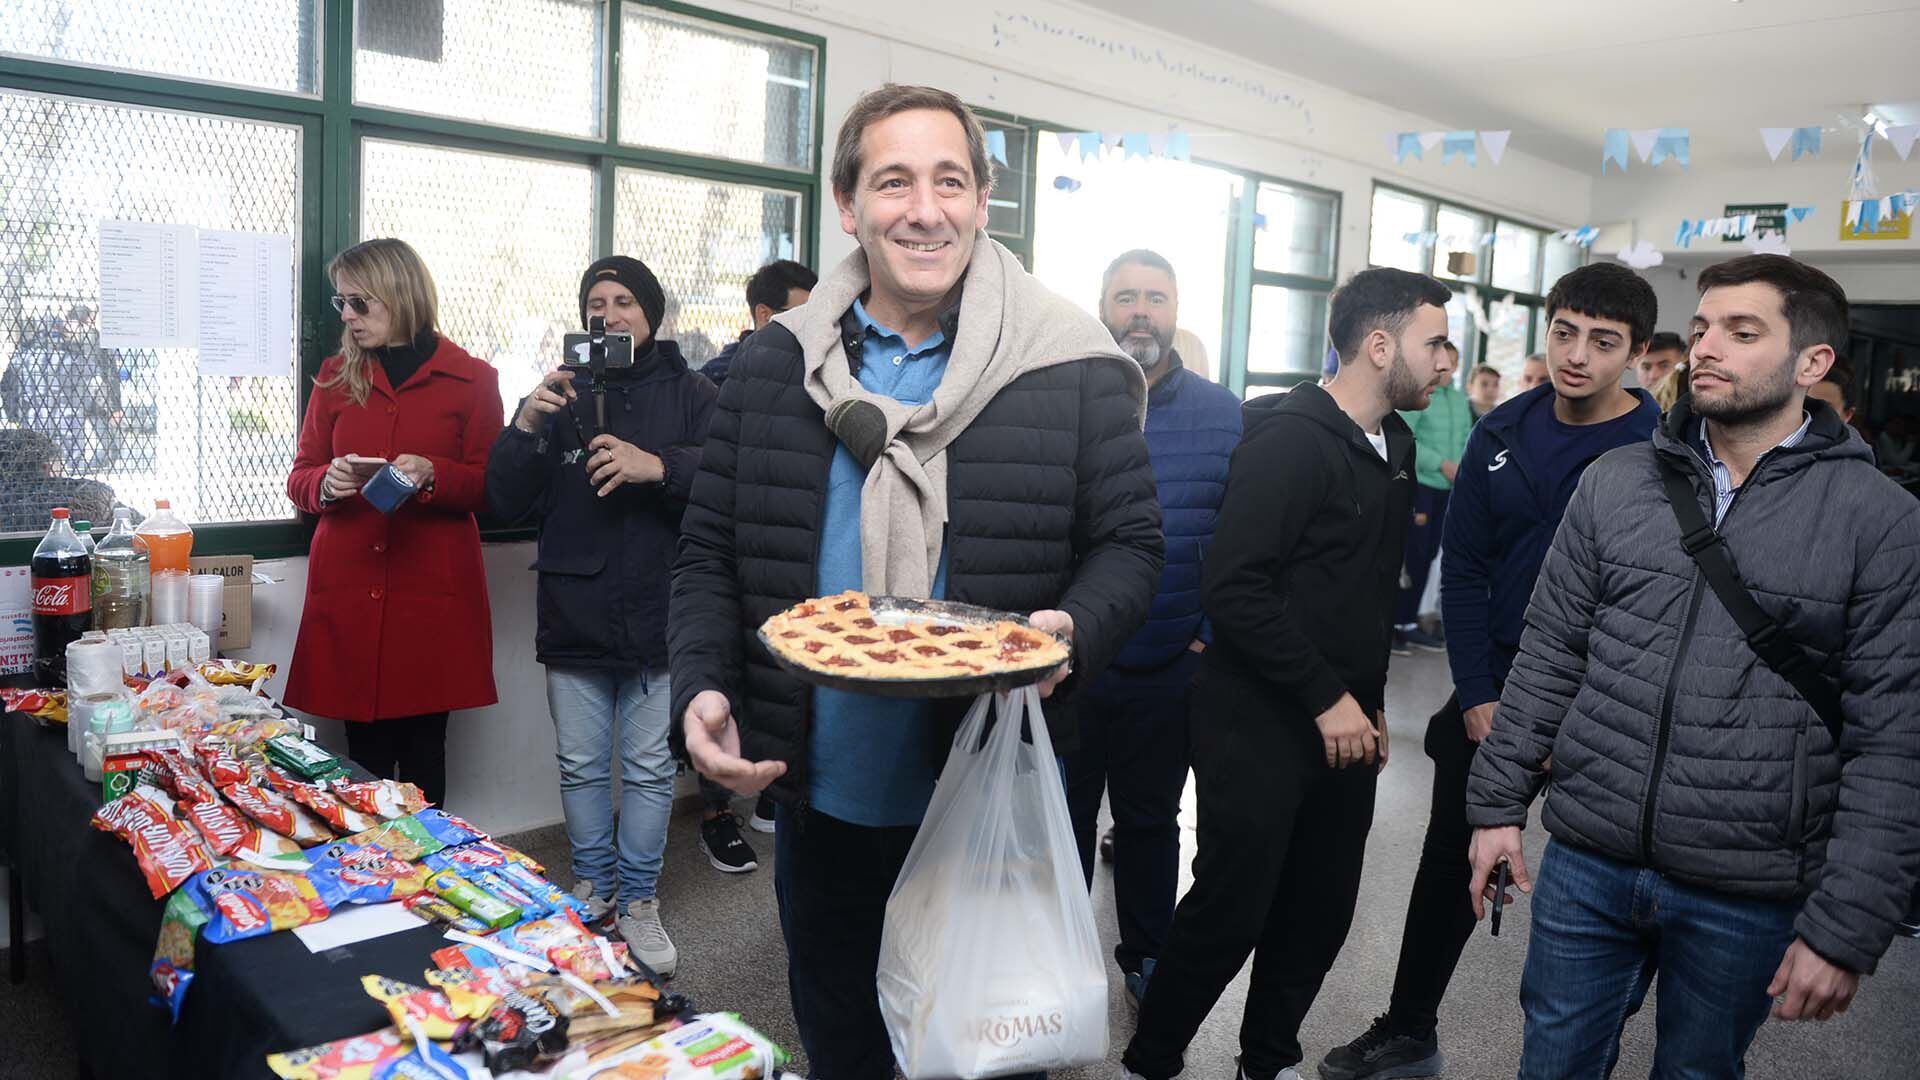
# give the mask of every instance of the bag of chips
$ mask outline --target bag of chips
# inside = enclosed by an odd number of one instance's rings
[[[274,788],[309,810],[324,821],[336,832],[343,834],[353,834],[377,827],[381,821],[347,806],[319,785],[299,779],[276,766],[269,765],[265,771]]]
[[[211,916],[205,930],[206,941],[217,944],[250,938],[324,920],[331,914],[330,892],[305,873],[272,871],[234,866],[205,871],[192,879],[187,886]]]
[[[224,738],[208,737],[201,740],[194,748],[195,756],[207,777],[218,787],[251,782],[250,772],[239,760],[232,747]]]
[[[514,857],[516,853],[489,840],[481,840],[445,850],[427,857],[423,862],[435,869],[451,869],[491,892],[520,905],[529,917],[543,917],[571,909],[578,915],[586,910],[585,903],[542,876],[539,870],[529,865],[530,861]]]
[[[269,663],[252,663],[229,658],[205,660],[197,666],[197,673],[207,682],[216,686],[237,685],[256,689],[271,679],[276,671],[276,665]]]
[[[402,859],[417,861],[451,846],[457,846],[481,838],[482,834],[457,819],[433,809],[427,809],[405,817],[387,821],[372,828],[346,837],[347,841],[358,844],[378,844]]]
[[[501,931],[493,937],[493,941],[503,947],[546,959],[552,949],[567,945],[590,944],[594,936],[572,912],[564,912],[559,915],[537,920],[531,920]]]
[[[538,974],[518,964],[493,967],[459,967],[448,969],[430,969],[425,972],[426,981],[446,994],[457,1015],[471,1019],[482,1018],[506,993],[522,988]]]
[[[440,991],[401,982],[375,974],[363,975],[362,984],[367,994],[385,1005],[397,1028],[410,1031],[415,1024],[428,1039],[451,1040],[465,1028],[464,1018],[456,1013],[450,999]]]
[[[518,1069],[529,1069],[539,1062],[557,1057],[567,1051],[569,1019],[554,987],[543,987],[510,991],[483,1017],[469,1025],[454,1045],[456,1051],[480,1050],[487,1067],[497,1074]]]
[[[41,726],[47,726],[52,723],[66,723],[68,718],[67,691],[57,689],[0,689],[0,700],[6,712],[18,712],[33,719]]]
[[[91,820],[93,827],[118,835],[131,846],[154,899],[162,899],[194,875],[212,867],[213,859],[196,831],[173,817],[174,802],[161,790],[142,783],[131,792],[103,805]]]
[[[248,846],[257,836],[258,828],[224,800],[192,803],[185,807],[185,815],[216,854],[226,857]]]
[[[424,892],[429,871],[424,867],[399,859],[379,845],[356,845],[343,840],[307,851],[312,864],[309,874],[332,885],[336,904],[372,904],[407,899]]]
[[[278,793],[251,783],[229,784],[219,790],[239,809],[263,827],[290,839],[303,847],[332,840],[334,834],[319,820],[306,810]]]
[[[190,890],[181,889],[174,892],[167,902],[149,971],[150,978],[159,996],[159,1003],[168,1009],[171,1020],[177,1023],[184,995],[193,978],[196,938],[210,918]]]
[[[707,1013],[689,1019],[685,1023],[634,1048],[576,1070],[563,1071],[559,1075],[567,1080],[758,1080],[771,1076],[791,1059],[777,1044],[745,1025],[735,1013]]]
[[[154,782],[183,803],[217,802],[220,798],[219,792],[193,760],[183,750],[161,747],[145,749],[142,753],[149,763],[148,771]]]
[[[283,1080],[371,1080],[376,1070],[384,1064],[404,1057],[412,1051],[412,1045],[391,1027],[370,1033],[306,1048],[268,1055],[266,1061],[269,1068]]]
[[[388,780],[361,782],[335,780],[328,783],[329,792],[349,806],[363,813],[385,820],[391,820],[413,814],[429,806],[423,794],[416,785]]]
[[[596,935],[592,942],[555,946],[548,951],[547,958],[559,969],[573,974],[591,983],[614,981],[633,977],[634,973],[628,962],[629,949],[625,942],[612,942]]]

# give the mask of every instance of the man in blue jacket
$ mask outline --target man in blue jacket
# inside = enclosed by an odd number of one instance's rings
[[[1147,624],[1122,647],[1109,668],[1088,690],[1079,752],[1067,757],[1068,801],[1084,872],[1091,887],[1097,818],[1103,790],[1109,795],[1114,823],[1115,900],[1121,937],[1115,953],[1130,998],[1138,1004],[1172,920],[1178,882],[1179,850],[1178,809],[1188,770],[1187,723],[1191,685],[1207,636],[1200,601],[1201,559],[1212,534],[1225,488],[1229,460],[1241,434],[1240,402],[1229,390],[1184,367],[1173,345],[1178,309],[1177,283],[1173,267],[1160,254],[1140,248],[1120,254],[1105,271],[1098,313],[1119,346],[1143,368],[1149,388],[1145,433],[1162,513],[1166,558]]]
[[[1651,439],[1660,409],[1647,392],[1622,388],[1622,376],[1646,349],[1656,324],[1657,300],[1650,285],[1624,266],[1606,263],[1581,267],[1560,278],[1547,298],[1549,383],[1525,391],[1487,414],[1472,430],[1457,471],[1445,526],[1441,596],[1455,695],[1431,718],[1424,746],[1436,765],[1429,824],[1409,905],[1390,1009],[1356,1040],[1331,1052],[1319,1068],[1323,1080],[1439,1075],[1443,1064],[1436,1033],[1438,1007],[1475,922],[1468,890],[1466,783],[1475,752],[1490,730],[1501,689],[1518,649],[1526,608],[1542,563],[1585,467],[1609,449]]]
[[[490,506],[508,521],[531,520],[538,525],[536,658],[546,667],[548,698],[555,726],[562,801],[578,892],[599,919],[616,913],[619,932],[637,956],[664,976],[677,965],[677,951],[662,926],[656,892],[671,808],[675,768],[669,747],[667,646],[669,570],[717,393],[708,381],[690,370],[675,342],[653,337],[665,307],[664,291],[651,271],[637,259],[612,255],[589,266],[580,284],[580,317],[604,316],[608,331],[633,335],[634,366],[606,373],[604,430],[599,428],[588,372],[564,367],[550,375],[524,400],[493,446],[485,476]],[[617,827],[610,774],[616,757],[621,764],[622,788]]]

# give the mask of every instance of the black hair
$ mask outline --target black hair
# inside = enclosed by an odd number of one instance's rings
[[[1630,352],[1653,339],[1659,302],[1650,284],[1629,268],[1615,263],[1596,263],[1579,267],[1562,276],[1553,286],[1546,300],[1548,323],[1562,310],[1592,318],[1621,322],[1629,326]]]
[[[1833,383],[1840,388],[1843,404],[1847,410],[1853,410],[1857,408],[1858,389],[1855,371],[1849,357],[1842,353],[1836,352],[1833,362],[1821,380]]]
[[[796,288],[810,291],[817,285],[818,277],[814,271],[802,264],[791,260],[778,260],[763,266],[754,273],[747,283],[746,294],[749,309],[764,304],[776,313],[786,309],[790,291]]]
[[[1430,305],[1444,309],[1452,297],[1451,291],[1436,279],[1426,275],[1393,268],[1379,267],[1357,272],[1334,292],[1331,299],[1328,324],[1330,340],[1343,365],[1351,360],[1368,334],[1377,329],[1397,338],[1419,306]]]
[[[1686,339],[1677,333],[1668,331],[1654,333],[1650,339],[1647,351],[1651,353],[1667,351],[1676,351],[1681,353],[1684,357],[1689,351]]]
[[[1790,346],[1796,355],[1812,345],[1827,344],[1837,351],[1845,347],[1849,338],[1849,304],[1843,289],[1829,275],[1790,256],[1756,254],[1728,260],[1705,268],[1697,275],[1697,288],[1701,295],[1710,289],[1758,282],[1772,287],[1782,294],[1782,308],[1790,330]]]
[[[1136,248],[1122,253],[1110,262],[1102,275],[1102,301],[1116,271],[1122,266],[1132,264],[1142,265],[1162,271],[1177,285],[1177,276],[1171,263],[1160,254],[1150,249]]]

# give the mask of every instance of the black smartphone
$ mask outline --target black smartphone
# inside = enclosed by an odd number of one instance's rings
[[[1503,858],[1497,864],[1495,876],[1492,883],[1494,890],[1492,901],[1490,925],[1491,936],[1499,936],[1507,887],[1512,883],[1509,862]]]
[[[606,370],[624,369],[633,367],[633,336],[628,333],[605,333],[603,339],[606,349]],[[563,339],[563,364],[569,368],[586,369],[590,367],[592,335],[588,333],[567,333]]]

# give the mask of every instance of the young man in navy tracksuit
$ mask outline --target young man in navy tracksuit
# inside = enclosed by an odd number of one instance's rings
[[[1069,809],[1086,880],[1091,887],[1097,816],[1104,791],[1112,809],[1115,906],[1121,935],[1114,954],[1131,1000],[1140,1001],[1173,918],[1179,871],[1179,806],[1188,771],[1187,730],[1192,683],[1208,636],[1201,608],[1201,560],[1213,534],[1226,486],[1230,458],[1243,433],[1239,399],[1227,389],[1184,367],[1173,345],[1177,316],[1177,284],[1172,266],[1153,250],[1123,252],[1104,273],[1099,315],[1120,348],[1142,367],[1149,385],[1145,434],[1161,509],[1166,558],[1147,623],[1131,637],[1086,694],[1079,749],[1065,759]]]
[[[1469,438],[1459,466],[1445,524],[1441,600],[1455,694],[1431,719],[1424,746],[1436,765],[1430,819],[1409,907],[1389,1011],[1357,1040],[1328,1054],[1319,1071],[1324,1080],[1438,1075],[1443,1063],[1436,1035],[1437,1009],[1476,921],[1470,905],[1465,793],[1468,773],[1479,742],[1488,734],[1505,677],[1517,653],[1526,610],[1550,543],[1586,466],[1610,449],[1650,439],[1661,412],[1648,392],[1622,388],[1622,375],[1646,350],[1656,323],[1657,300],[1650,286],[1625,266],[1597,264],[1572,270],[1555,284],[1547,300],[1549,383],[1521,393],[1481,418]]]

